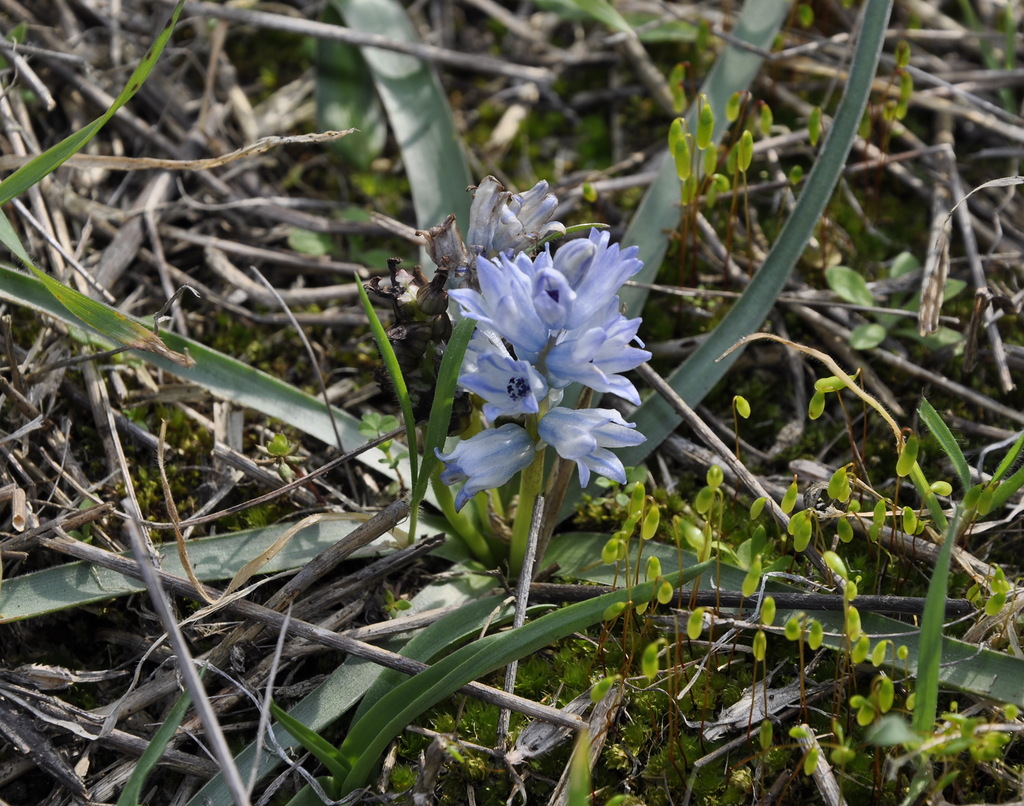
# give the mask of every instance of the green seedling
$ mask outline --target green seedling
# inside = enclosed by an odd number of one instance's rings
[[[408,599],[396,596],[390,588],[385,588],[382,595],[383,599],[383,608],[386,615],[390,618],[394,618],[398,616],[403,612],[409,610],[412,606]]]
[[[359,426],[359,433],[368,440],[373,439],[395,430],[399,425],[398,417],[389,414],[385,415],[374,411],[368,411],[362,416]],[[396,452],[392,450],[395,444],[393,440],[388,440],[379,444],[379,448],[384,455],[379,461],[386,466],[394,470],[398,468],[402,460],[407,457],[408,452],[404,447]]]
[[[858,326],[850,332],[850,345],[857,349],[866,350],[879,346],[887,337],[911,339],[931,349],[940,349],[962,341],[962,334],[948,327],[940,327],[935,334],[921,336],[911,315],[915,317],[920,305],[920,294],[912,291],[892,293],[889,298],[890,307],[903,313],[886,313],[880,310],[880,302],[872,292],[862,274],[846,266],[832,266],[826,270],[825,277],[830,289],[845,302],[868,309],[866,313],[873,321]],[[886,279],[891,283],[920,270],[920,263],[912,254],[905,252],[896,256],[890,265]],[[944,288],[943,302],[956,298],[966,288],[966,282],[949,277]]]

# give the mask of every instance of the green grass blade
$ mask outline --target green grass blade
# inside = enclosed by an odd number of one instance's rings
[[[159,355],[146,354],[147,361],[186,381],[204,387],[213,394],[259,412],[288,424],[333,447],[336,441],[330,418],[334,416],[346,450],[366,442],[358,431],[359,422],[346,412],[333,407],[328,410],[323,401],[263,372],[187,338],[171,333],[163,333],[163,340],[171,350],[180,353],[187,351],[196,364],[187,369]],[[72,314],[51,295],[39,280],[0,265],[0,298],[54,317],[76,328],[84,328],[84,323]],[[359,461],[395,479],[395,474],[378,460],[386,458],[379,450],[373,449],[359,455]],[[398,467],[403,474],[409,473],[408,463],[403,463]]]
[[[419,478],[412,491],[411,507],[416,508],[424,497],[431,477],[440,462],[435,455],[435,449],[443,449],[447,436],[458,378],[464,355],[476,325],[474,320],[463,318],[455,327],[448,341],[438,374],[435,390],[435,395],[424,436],[423,455]]]
[[[918,412],[926,426],[939,443],[943,451],[952,463],[962,488],[965,492],[971,485],[970,470],[966,460],[954,436],[929,401],[924,400],[920,406]]]
[[[993,475],[993,481],[1000,481],[1003,477],[1018,460],[1024,448],[1024,433],[1023,431],[1014,444],[1000,463]]]
[[[0,205],[5,204],[31,187],[55,170],[72,156],[80,151],[92,138],[139,90],[151,72],[168,41],[184,6],[185,0],[179,0],[170,18],[132,74],[127,83],[108,110],[101,116],[70,136],[50,148],[16,171],[0,183]]]
[[[425,229],[441,223],[448,214],[455,213],[464,232],[468,225],[468,214],[471,198],[465,188],[474,183],[463,153],[449,103],[431,66],[414,57],[383,49],[364,48],[363,56],[372,73],[378,95],[387,113],[389,122],[402,153],[403,161],[410,185],[418,226]],[[381,34],[395,40],[417,42],[418,38],[405,10],[397,0],[330,0],[348,26],[356,30]]]
[[[398,359],[381,322],[374,309],[362,282],[356,280],[357,290],[385,368],[393,386],[403,417],[409,453],[410,476],[413,487],[416,487],[419,467],[416,431],[416,423],[407,387]],[[415,538],[415,514],[413,514],[413,525],[410,530],[410,535]]]
[[[151,740],[139,759],[117,801],[117,806],[136,806],[142,802],[142,789],[148,775],[157,764],[164,750],[173,737],[185,714],[190,703],[190,693],[186,690],[181,695],[166,717],[163,723]]]
[[[948,527],[948,522],[937,497],[931,488],[919,464],[915,461],[910,470],[909,477],[917,490],[930,514],[938,530],[945,531]]]
[[[695,353],[669,376],[668,381],[689,405],[696,406],[724,375],[741,353],[739,349],[719,363],[718,358],[742,337],[756,330],[767,316],[810,238],[841,174],[867,103],[891,8],[891,0],[868,0],[845,91],[820,153],[807,177],[804,189],[765,261],[741,297]],[[638,465],[679,424],[680,419],[665,401],[655,395],[644,402],[633,416],[639,430],[648,437],[647,442],[635,448],[624,449],[618,453],[626,465]],[[756,0],[744,7],[744,15],[752,7],[760,14],[763,3]]]
[[[947,592],[950,561],[953,547],[959,535],[963,509],[958,506],[946,529],[943,542],[936,560],[928,586],[924,613],[921,622],[915,692],[916,700],[913,715],[913,727],[921,735],[933,732],[937,713],[940,670],[943,659],[943,644],[944,604]]]
[[[1004,506],[1011,496],[1015,494],[1024,484],[1024,467],[1021,467],[997,487],[992,496],[991,511],[995,511]]]
[[[617,602],[645,602],[650,600],[660,582],[656,581],[609,593],[591,600],[563,607],[517,629],[488,636],[458,650],[396,688],[373,705],[350,730],[340,749],[352,769],[343,786],[342,796],[366,785],[379,757],[390,742],[415,718],[466,684],[573,633],[587,628],[601,621],[607,608]],[[676,585],[685,582],[700,574],[709,564],[701,564],[669,577]]]
[[[4,212],[0,209],[0,243],[2,243],[20,260],[26,264],[31,264],[31,260],[12,225]]]
[[[295,718],[271,700],[270,706],[273,717],[308,751],[321,761],[335,779],[339,781],[343,780],[349,771],[343,760],[339,758],[337,750],[333,745],[317,733]]]

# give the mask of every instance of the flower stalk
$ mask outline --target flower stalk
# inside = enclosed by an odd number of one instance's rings
[[[512,533],[509,557],[509,575],[517,578],[522,569],[528,546],[531,529],[531,518],[537,497],[543,493],[545,482],[545,451],[537,450],[533,460],[521,473],[518,500]]]

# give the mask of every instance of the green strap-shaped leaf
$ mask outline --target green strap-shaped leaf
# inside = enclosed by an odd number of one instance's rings
[[[49,292],[75,317],[81,322],[117,344],[127,348],[160,355],[181,367],[188,368],[195,362],[186,354],[177,352],[169,348],[156,332],[124,314],[61,283],[28,263],[30,269]]]
[[[714,115],[713,144],[720,143],[728,125],[726,106],[734,93],[746,90],[759,72],[764,60],[758,52],[770,49],[791,8],[790,0],[746,0],[731,35],[753,47],[748,49],[732,45],[725,46],[701,88]],[[666,150],[657,177],[646,193],[623,238],[624,244],[636,244],[645,268],[633,279],[642,284],[653,283],[667,252],[669,240],[680,224],[680,183],[674,161]],[[639,464],[679,424],[679,417],[659,398],[655,397],[643,404],[633,416],[639,431],[648,437],[647,442],[635,449],[617,451],[627,465]],[[737,336],[719,340],[726,343],[713,354],[707,350],[698,362],[695,354],[684,366],[707,378],[699,383],[684,384],[680,368],[670,379],[683,398],[693,407],[725,371],[713,362],[723,350],[761,323],[763,316],[752,327],[734,328]],[[622,288],[619,295],[627,316],[640,316],[649,290],[638,285]],[[561,518],[568,517],[583,491],[571,484],[560,514]],[[699,111],[695,103],[685,116],[690,132],[697,132]],[[565,401],[574,401],[571,387]]]
[[[583,21],[590,19],[600,22],[615,30],[624,31],[631,31],[629,24],[608,0],[534,0],[537,7],[545,11],[551,12],[566,20]]]
[[[741,338],[755,331],[766,318],[805,247],[831,196],[846,161],[868,99],[891,8],[891,0],[867,0],[861,29],[844,94],[821,151],[807,177],[804,189],[765,261],[741,297],[695,353],[669,376],[668,382],[691,407],[697,405],[723,376],[740,354],[739,349],[719,363],[718,358]],[[637,465],[672,432],[681,420],[661,397],[652,396],[638,409],[634,418],[640,431],[648,437],[647,443],[618,452],[626,465]],[[781,7],[775,1],[753,0],[745,5],[741,21],[746,22],[748,15],[769,17]],[[674,173],[674,168],[667,166],[648,195],[656,193],[662,204],[675,204],[676,198],[666,192],[666,170]],[[647,223],[637,224],[626,237],[644,247],[645,240],[635,238],[641,232],[653,236]],[[638,223],[650,211],[646,200],[635,217]],[[665,250],[660,249],[651,255],[659,266]]]
[[[358,130],[353,136],[334,141],[328,146],[363,171],[369,169],[370,165],[383,151],[387,136],[387,120],[372,80],[372,76],[360,49],[346,43],[322,39],[316,43],[316,71],[315,94],[318,128],[322,130],[339,130],[354,128]],[[340,14],[331,6],[326,6],[323,16],[324,23],[341,24]]]
[[[348,774],[348,769],[344,762],[339,756],[336,748],[316,732],[295,718],[271,700],[270,706],[273,716],[301,745],[323,763],[334,778],[341,780]]]
[[[1010,497],[1018,491],[1024,484],[1024,465],[1016,470],[1013,474],[1001,482],[992,495],[991,511],[996,511],[1006,504]],[[1019,439],[1015,447],[1019,447],[1020,443]]]
[[[468,683],[573,633],[587,628],[601,621],[608,607],[619,602],[650,602],[663,580],[657,580],[603,595],[593,599],[564,607],[514,630],[488,636],[458,650],[396,688],[373,705],[350,730],[340,749],[342,755],[352,766],[342,789],[343,796],[365,785],[380,755],[391,741],[415,718]],[[710,563],[693,566],[668,578],[675,586],[697,577]]]
[[[764,60],[758,51],[769,51],[792,7],[790,0],[746,0],[731,34],[735,39],[750,44],[751,50],[728,44],[723,48],[701,88],[714,117],[714,126],[711,141],[714,145],[720,143],[729,124],[726,109],[729,100],[735,93],[747,90],[760,71]],[[666,149],[657,178],[647,191],[623,238],[624,243],[638,245],[644,268],[633,280],[644,283],[653,282],[665,257],[671,235],[677,230],[680,220],[680,183],[674,162]],[[647,288],[627,287],[619,293],[629,316],[640,315],[648,293]],[[697,133],[699,110],[696,104],[692,104],[685,117],[689,132]]]
[[[473,180],[461,148],[450,105],[431,66],[413,56],[374,48],[363,48],[363,56],[372,73],[378,95],[388,115],[388,120],[402,153],[404,168],[410,183],[418,226],[425,229],[439,224],[450,214],[454,213],[465,232],[471,198],[466,190]],[[379,34],[402,41],[419,41],[405,10],[396,0],[330,0],[350,28]]]
[[[0,623],[19,621],[143,591],[146,586],[139,580],[82,561],[61,564],[5,579],[0,587]],[[294,524],[283,524],[189,540],[189,557],[197,576],[204,581],[230,579],[248,561],[273,545]],[[305,527],[261,569],[261,573],[273,573],[302,567],[327,548],[345,537],[360,524],[355,521],[328,520]],[[162,569],[178,576],[185,575],[173,540],[159,547]]]
[[[364,443],[365,439],[358,431],[358,421],[342,410],[332,407],[328,409],[322,401],[281,380],[192,340],[173,333],[164,333],[163,338],[169,349],[182,353],[186,351],[197,363],[189,370],[157,354],[148,354],[147,360],[168,372],[205,388],[213,394],[282,421],[330,445],[334,445],[336,441],[330,418],[335,418],[346,450]],[[55,317],[75,327],[83,327],[82,321],[72,314],[49,293],[41,281],[0,265],[0,298]],[[373,449],[360,455],[359,460],[392,477],[396,475],[378,461],[385,456],[378,450]],[[401,462],[398,469],[408,479],[408,462]]]

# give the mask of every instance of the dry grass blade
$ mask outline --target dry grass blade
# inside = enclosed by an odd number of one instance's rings
[[[148,170],[187,171],[208,171],[229,165],[239,160],[258,156],[277,148],[292,145],[320,145],[334,141],[353,133],[354,128],[340,131],[328,131],[308,134],[285,136],[267,136],[227,153],[215,157],[195,159],[166,159],[146,157],[122,157],[118,156],[80,153],[72,156],[64,163],[67,167],[80,170],[99,169],[129,172]],[[28,163],[31,157],[0,156],[0,170],[14,170]]]
[[[727,350],[722,356],[723,358],[749,342],[764,339],[781,343],[799,352],[807,354],[824,364],[834,376],[842,381],[848,389],[856,395],[879,414],[892,431],[898,451],[902,449],[904,440],[901,429],[892,417],[878,401],[862,389],[851,376],[846,373],[830,356],[816,349],[801,345],[773,334],[765,333],[756,333],[745,337]]]
[[[928,252],[923,268],[921,303],[919,313],[918,324],[920,335],[929,335],[937,332],[939,314],[944,297],[949,270],[949,240],[951,221],[948,213],[951,194],[952,173],[955,169],[955,156],[950,149],[944,149],[938,153],[938,162],[943,166],[932,202],[932,218],[928,240],[936,246]],[[939,142],[943,145],[950,146],[952,139],[951,130],[952,120],[944,114],[940,119]]]
[[[203,595],[201,583],[194,571],[185,543],[185,538],[180,527],[180,519],[167,476],[164,458],[164,449],[167,423],[164,419],[161,425],[157,458],[161,484],[164,496],[164,501],[173,527],[180,561],[189,579],[196,588]],[[214,600],[206,600],[208,604],[214,604]]]

